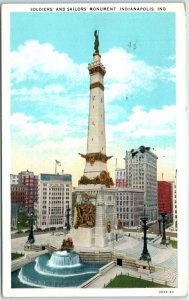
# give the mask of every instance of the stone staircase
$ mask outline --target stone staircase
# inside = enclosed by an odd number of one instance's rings
[[[140,274],[134,270],[130,269],[124,270],[123,268],[122,273],[122,274],[139,278],[146,280],[153,281],[157,283],[174,287],[177,287],[177,283],[178,277],[177,279],[177,274],[169,270],[160,270],[160,271],[148,274]]]
[[[173,272],[177,273],[177,258],[175,254],[173,257],[173,255],[170,257],[165,261],[159,264],[159,266],[163,266],[161,267],[171,270]]]

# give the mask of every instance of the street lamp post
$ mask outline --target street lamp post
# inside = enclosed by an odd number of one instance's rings
[[[165,226],[167,219],[167,217],[166,212],[163,212],[161,213],[163,225],[163,230],[161,244],[166,245],[166,237],[165,230]]]
[[[140,218],[142,222],[143,222],[142,227],[144,234],[144,239],[143,250],[141,255],[139,259],[139,260],[150,261],[151,261],[151,258],[147,248],[147,230],[149,227],[147,224],[148,218],[149,217],[145,215],[145,211],[144,210],[144,215]]]
[[[161,223],[162,219],[160,214],[158,218],[159,228],[159,235],[161,235]]]
[[[66,222],[66,231],[69,232],[71,227],[70,224],[70,209],[68,205],[66,216],[67,221]]]
[[[33,232],[33,228],[34,218],[35,220],[34,212],[29,212],[31,213],[28,213],[29,222],[30,230],[29,235],[27,241],[28,244],[34,244],[35,241]]]

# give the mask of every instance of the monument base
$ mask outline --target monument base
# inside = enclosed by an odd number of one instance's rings
[[[94,240],[95,232],[95,228],[84,228],[80,227],[77,229],[72,228],[70,232],[71,238],[72,236],[73,243],[75,247],[94,247],[95,243],[95,238]]]
[[[108,188],[104,185],[98,184],[89,184],[87,185],[79,185],[76,190],[77,196],[76,201],[76,205],[74,211],[73,228],[70,233],[73,240],[74,246],[81,248],[95,247],[97,249],[104,249],[108,244],[108,233],[113,231],[117,223],[117,219],[115,207],[115,188]]]

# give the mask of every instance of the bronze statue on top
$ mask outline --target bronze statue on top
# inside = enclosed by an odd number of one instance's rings
[[[95,39],[94,46],[95,53],[98,53],[99,51],[99,30],[98,33],[96,29],[94,32]]]

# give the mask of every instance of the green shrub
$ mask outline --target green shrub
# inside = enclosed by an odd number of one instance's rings
[[[170,240],[170,244],[171,244],[173,248],[177,249],[177,241],[173,240]]]
[[[19,258],[25,255],[21,253],[16,253],[18,252],[14,253],[11,253],[11,260],[14,260]]]

